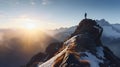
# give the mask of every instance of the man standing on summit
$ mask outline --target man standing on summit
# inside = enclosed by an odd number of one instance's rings
[[[87,19],[87,13],[85,13],[84,17],[85,15],[85,19]]]

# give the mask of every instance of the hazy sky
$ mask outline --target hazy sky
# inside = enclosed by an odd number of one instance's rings
[[[111,23],[120,23],[120,0],[0,0],[0,27],[16,27],[20,25],[26,23],[24,22],[29,22],[36,23],[42,27],[51,28],[51,29],[59,27],[67,27],[77,25],[81,19],[82,20],[84,17],[84,13],[86,12],[88,13],[88,17],[94,19],[105,19]]]

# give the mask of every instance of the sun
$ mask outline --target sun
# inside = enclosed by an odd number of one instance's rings
[[[13,21],[11,22],[15,22],[14,23],[13,27],[16,28],[21,29],[25,31],[32,31],[30,32],[39,31],[43,31],[47,28],[46,27],[42,20],[35,19],[35,18],[24,17],[22,18],[17,18]],[[11,26],[12,26],[12,25],[11,24]]]
[[[24,24],[24,27],[29,30],[32,30],[37,28],[37,25],[36,24],[27,22],[27,23]]]
[[[38,29],[38,25],[35,20],[29,18],[25,18],[20,22],[22,22],[21,25],[25,30],[34,30]]]

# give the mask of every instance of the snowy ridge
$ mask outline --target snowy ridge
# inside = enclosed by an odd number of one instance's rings
[[[76,43],[75,42],[77,36],[78,35],[74,36],[65,42],[63,43],[66,45],[68,45],[72,43]]]
[[[52,67],[52,66],[57,58],[64,54],[68,48],[67,46],[65,49],[55,56],[49,60],[44,63],[40,65],[37,66],[39,67]]]
[[[40,65],[37,66],[39,67],[52,67],[52,66],[57,58],[64,54],[67,50],[71,43],[75,43],[73,42],[75,41],[77,36],[75,36],[65,42],[64,44],[67,44],[67,47],[55,56],[49,60],[44,63]]]
[[[90,65],[90,67],[99,67],[99,64],[102,63],[103,63],[104,55],[103,48],[101,47],[96,47],[97,52],[96,53],[97,55],[96,56],[88,51],[84,52],[80,52],[78,53],[82,55],[83,54],[87,55],[86,56],[82,56],[81,55],[80,60],[85,60],[89,61]],[[76,44],[74,43],[75,41],[77,36],[75,36],[65,42],[64,44],[67,44],[67,47],[58,54],[49,60],[44,63],[40,65],[37,66],[40,67],[52,67],[52,66],[57,58],[64,54],[64,53],[68,51],[66,50],[70,48],[68,47],[73,44],[72,43]],[[102,58],[102,59],[101,60],[101,58]]]
[[[66,48],[59,53],[55,56],[49,60],[44,63],[40,65],[37,66],[40,67],[52,67],[52,66],[57,58],[64,54],[72,43],[76,43],[75,42],[77,35],[73,37],[65,42],[64,43],[66,46],[67,44]]]

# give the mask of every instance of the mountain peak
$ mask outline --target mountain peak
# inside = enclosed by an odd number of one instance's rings
[[[71,37],[78,34],[87,34],[88,35],[98,43],[96,44],[102,44],[100,42],[100,38],[102,34],[103,30],[104,29],[100,26],[98,25],[100,24],[96,24],[98,23],[94,20],[90,19],[83,19],[79,24],[76,29],[74,33],[71,35]]]
[[[103,30],[103,28],[97,24],[98,23],[94,20],[90,19],[83,19],[79,24],[76,29],[74,33],[72,34],[70,38],[63,43],[63,47],[60,49],[59,50],[54,56],[45,62],[41,64],[38,64],[38,67],[110,67],[108,66],[113,67],[120,67],[120,59],[115,56],[112,52],[112,51],[107,48],[108,47],[103,46],[101,40],[100,40]]]
[[[109,26],[111,24],[109,22],[104,19],[99,19],[101,20],[94,20],[101,26]]]

